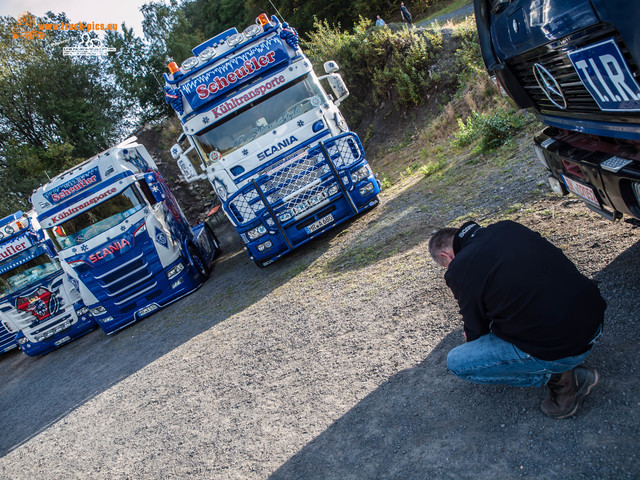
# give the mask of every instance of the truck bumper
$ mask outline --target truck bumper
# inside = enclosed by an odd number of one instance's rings
[[[157,272],[156,278],[162,278],[161,285],[154,292],[153,301],[143,295],[134,303],[127,306],[127,311],[122,311],[115,308],[107,309],[107,313],[95,317],[99,326],[105,334],[112,334],[148,316],[188,295],[201,287],[204,281],[185,259],[179,260],[185,265],[185,269],[176,277],[170,280],[166,280],[166,274],[164,270]]]
[[[316,210],[311,214],[301,219],[288,221],[273,232],[246,244],[246,248],[249,255],[256,263],[266,265],[276,260],[327,231],[347,221],[357,215],[377,205],[381,186],[372,174],[365,179],[361,181],[348,193],[339,193],[326,205]],[[264,248],[265,244],[271,246]]]
[[[625,215],[640,221],[640,142],[632,141],[624,141],[573,132],[552,127],[547,127],[535,137],[534,142],[537,155],[541,162],[551,172],[550,184],[556,193],[566,194],[570,192],[581,198],[590,209],[610,220],[615,220]]]
[[[80,337],[91,331],[98,326],[91,315],[86,315],[79,319],[70,327],[40,342],[28,342],[20,345],[20,349],[27,355],[32,357],[46,354],[55,349]]]

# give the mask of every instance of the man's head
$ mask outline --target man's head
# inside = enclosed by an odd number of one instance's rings
[[[453,242],[457,229],[453,228],[444,228],[437,231],[431,238],[428,245],[429,251],[434,261],[440,265],[447,268],[455,256],[453,246]]]

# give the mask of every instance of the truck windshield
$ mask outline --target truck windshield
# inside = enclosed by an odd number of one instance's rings
[[[314,108],[324,104],[328,101],[322,88],[314,77],[308,74],[267,96],[253,102],[248,106],[214,124],[194,136],[203,156],[213,161],[253,141]]]
[[[44,278],[60,270],[60,268],[43,250],[41,246],[33,246],[0,263],[0,283],[0,297],[7,295],[24,288],[38,283]]]
[[[49,235],[53,240],[57,250],[65,249],[83,243],[117,225],[146,205],[138,191],[130,185],[121,193],[87,210],[55,227],[47,229]]]

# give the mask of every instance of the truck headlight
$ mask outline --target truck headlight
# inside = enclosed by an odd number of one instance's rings
[[[262,252],[266,250],[269,250],[273,245],[270,239],[268,241],[261,244],[257,246],[258,251]]]
[[[227,197],[227,191],[226,187],[223,183],[223,182],[218,179],[215,179],[214,184],[213,182],[214,189],[221,201],[226,201]]]
[[[234,47],[241,43],[243,40],[244,42],[244,37],[242,33],[237,33],[227,37],[226,42],[230,47]]]
[[[136,237],[141,234],[147,231],[147,229],[146,224],[144,224],[136,230],[134,234],[135,238]]]
[[[104,307],[100,305],[100,306],[92,308],[91,311],[92,315],[94,316],[98,316],[103,315],[107,313],[107,311]]]
[[[356,183],[369,176],[369,169],[366,165],[351,173],[351,178],[354,183]]]
[[[168,270],[167,275],[168,279],[170,280],[180,274],[184,269],[184,264],[180,263]]]
[[[267,233],[267,232],[266,228],[262,225],[259,226],[254,228],[248,231],[247,234],[250,240],[255,240],[261,237]]]
[[[86,315],[89,311],[88,307],[85,306],[76,311],[76,315],[79,317],[83,316],[81,315]]]
[[[23,345],[27,343],[28,341],[29,340],[25,337],[21,337],[21,338],[17,340],[17,342],[19,345]]]
[[[365,196],[366,196],[372,192],[374,188],[373,184],[370,182],[365,185],[365,186],[360,188],[359,191],[360,195],[364,197]]]
[[[190,57],[183,61],[181,68],[184,72],[188,71],[192,69],[199,64],[198,59],[195,57]]]

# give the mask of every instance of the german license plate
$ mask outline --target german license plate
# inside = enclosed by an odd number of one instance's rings
[[[563,175],[564,182],[569,190],[575,194],[599,207],[598,200],[593,189],[589,186],[573,180]]]
[[[59,346],[68,342],[72,339],[71,338],[70,336],[66,336],[54,342],[55,346]]]
[[[144,307],[137,312],[138,316],[141,317],[150,313],[154,311],[159,308],[159,305],[158,305],[154,303],[145,307]]]
[[[307,227],[306,228],[307,233],[310,234],[327,225],[333,222],[334,220],[333,216],[330,214],[326,216],[315,222]]]
[[[602,111],[640,111],[640,87],[633,76],[616,42],[612,38],[584,48],[570,52],[568,55],[575,69],[584,85],[597,103]]]

